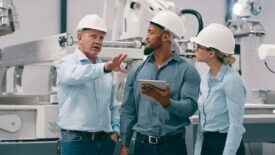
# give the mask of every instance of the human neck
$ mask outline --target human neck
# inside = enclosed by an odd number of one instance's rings
[[[217,75],[220,69],[223,64],[221,62],[217,61],[211,61],[213,62],[209,63],[208,64],[211,70],[211,79],[213,80]]]
[[[95,64],[96,62],[96,55],[92,55],[87,52],[82,51],[82,52],[91,62]]]
[[[171,49],[156,49],[154,54],[155,62],[158,68],[159,69],[164,62],[172,55],[172,53]]]
[[[88,57],[88,58],[94,65],[96,62],[96,58],[94,57]]]

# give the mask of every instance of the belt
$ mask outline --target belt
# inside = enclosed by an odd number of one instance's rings
[[[217,132],[208,131],[204,131],[203,134],[205,136],[227,136],[227,133],[222,133],[215,131]]]
[[[104,131],[98,132],[93,132],[81,131],[71,130],[61,129],[62,131],[75,133],[79,134],[83,136],[87,136],[91,137],[92,140],[99,141],[104,140],[108,138],[109,138],[112,133],[110,132],[111,133],[102,132]]]
[[[172,142],[180,139],[184,139],[184,133],[176,134],[177,135],[166,136],[158,137],[152,136],[148,136],[137,132],[137,136],[136,139],[139,139],[140,138],[151,144],[162,144]]]

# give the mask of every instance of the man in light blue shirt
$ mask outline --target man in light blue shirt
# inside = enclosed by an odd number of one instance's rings
[[[198,103],[200,120],[197,133],[197,138],[195,148],[195,155],[245,155],[245,150],[242,140],[242,136],[245,130],[243,126],[244,105],[246,98],[246,89],[242,80],[238,73],[232,69],[229,65],[234,63],[235,59],[232,55],[234,52],[235,42],[233,34],[226,26],[216,23],[212,23],[206,27],[194,38],[191,39],[195,44],[196,60],[200,62],[205,62],[210,68],[209,72],[203,79],[200,88],[200,95]]]
[[[73,53],[62,58],[58,64],[57,73],[58,100],[59,104],[58,124],[61,128],[61,155],[80,154],[113,154],[115,143],[118,138],[120,124],[118,106],[115,96],[114,89],[113,79],[111,71],[118,71],[126,73],[126,70],[121,68],[120,65],[127,56],[121,54],[115,57],[111,60],[105,63],[96,56],[100,52],[105,34],[107,31],[106,26],[102,18],[94,14],[84,16],[80,21],[77,27],[77,32],[78,46]]]
[[[136,131],[137,135],[135,139],[134,154],[139,155],[187,155],[185,140],[185,126],[190,124],[189,117],[193,115],[197,109],[197,101],[199,94],[200,77],[195,67],[190,64],[185,60],[180,57],[177,53],[171,50],[174,36],[180,38],[183,34],[183,23],[179,16],[173,12],[169,11],[160,11],[150,22],[146,38],[146,47],[154,50],[144,62],[132,68],[128,73],[127,78],[124,97],[121,112],[121,142],[122,144],[121,155],[128,155],[128,149],[133,132]],[[166,80],[168,84],[164,90],[159,89],[151,85],[147,84],[140,86],[138,82],[139,79],[152,80]],[[157,101],[146,101],[141,98],[141,94],[145,94],[154,98]]]

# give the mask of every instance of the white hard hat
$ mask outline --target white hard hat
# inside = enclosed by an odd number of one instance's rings
[[[107,33],[107,27],[103,19],[97,15],[95,14],[91,14],[93,15],[87,15],[82,18],[79,22],[77,26],[77,27],[76,31],[80,30],[84,28],[88,28],[102,31],[106,33]]]
[[[169,10],[162,10],[153,17],[150,21],[150,22],[154,23],[163,27],[167,30],[171,32],[177,37],[180,39],[181,38],[183,38],[185,31],[185,27],[183,21],[183,19],[177,14],[176,13]]]
[[[206,47],[209,48],[214,48],[226,54],[234,54],[235,42],[233,34],[227,27],[221,24],[213,23],[206,27],[199,33],[197,37],[195,37],[191,38],[191,41]]]

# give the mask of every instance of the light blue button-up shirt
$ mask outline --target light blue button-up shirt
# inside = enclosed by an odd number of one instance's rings
[[[99,131],[112,132],[114,131],[119,132],[119,107],[116,100],[114,91],[115,89],[113,82],[113,78],[111,73],[104,73],[104,64],[98,57],[96,60],[96,64],[91,63],[87,57],[77,48],[74,53],[66,56],[61,59],[58,65],[57,72],[57,77],[58,99],[59,104],[58,125],[63,129],[71,130],[95,132]]]
[[[134,130],[143,134],[153,136],[159,137],[168,135],[172,135],[185,132],[185,126],[189,125],[190,123],[189,117],[193,115],[197,109],[197,101],[199,94],[200,77],[195,67],[188,63],[177,54],[173,52],[172,56],[158,69],[155,63],[153,53],[142,63],[132,68],[129,72],[127,78],[124,97],[121,112],[121,136],[123,145],[129,145],[132,135]],[[158,102],[150,102],[141,100],[141,96],[140,89],[138,85],[138,79],[157,80],[163,80],[168,82],[170,87],[170,105],[165,108]]]
[[[200,155],[203,139],[203,132],[206,131],[218,132],[223,133],[227,133],[227,137],[224,150],[222,155],[234,155],[237,151],[241,142],[242,136],[245,131],[243,124],[244,106],[246,98],[246,89],[239,75],[232,68],[227,65],[222,65],[215,79],[211,80],[211,69],[208,73],[204,79],[202,79],[200,94],[198,103],[200,118],[200,123],[198,128],[197,139],[195,149],[195,155]]]

